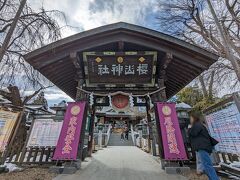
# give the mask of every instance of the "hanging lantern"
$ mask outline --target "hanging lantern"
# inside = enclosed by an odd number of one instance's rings
[[[129,96],[124,95],[120,94],[116,94],[118,95],[114,95],[111,100],[113,101],[111,101],[112,103],[112,108],[116,111],[123,111],[128,109],[129,107]]]
[[[132,108],[134,107],[134,100],[132,94],[129,95],[129,101],[131,109]]]

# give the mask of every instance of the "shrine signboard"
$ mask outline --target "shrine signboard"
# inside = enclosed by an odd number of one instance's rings
[[[145,51],[143,52],[84,52],[83,55],[84,65],[85,69],[84,70],[86,77],[86,83],[87,87],[95,87],[99,86],[112,87],[133,87],[138,86],[149,87],[153,87],[155,83],[156,64],[157,58],[157,52],[149,51]]]

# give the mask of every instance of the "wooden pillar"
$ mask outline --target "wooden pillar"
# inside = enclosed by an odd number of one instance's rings
[[[161,91],[158,93],[158,100],[163,102],[167,101],[166,89],[165,91],[165,89]],[[165,87],[165,78],[162,78],[158,79],[158,86],[161,88]]]
[[[95,112],[95,107],[94,104],[91,110],[91,115],[89,127],[89,131],[88,146],[88,156],[91,157],[93,149],[93,144],[94,128]]]
[[[86,124],[87,118],[87,114],[89,106],[88,103],[87,95],[80,90],[78,88],[77,91],[75,101],[86,101],[86,104],[84,116],[84,120],[82,124],[82,126],[80,138],[80,142],[78,148],[78,152],[77,156],[80,160],[83,159],[83,149],[84,145],[85,131]],[[82,88],[84,83],[84,79],[79,79],[77,80],[78,82],[78,87],[81,88]]]
[[[84,121],[82,123],[81,132],[80,139],[79,148],[78,159],[79,157],[81,161],[83,158],[83,151],[84,145],[85,133],[87,118],[88,108],[87,110],[88,106],[87,104],[84,114]]]
[[[76,97],[76,101],[87,100],[87,98],[86,94],[81,91],[82,90],[77,89]],[[81,88],[82,88],[84,83],[84,79],[79,79],[78,82],[78,87]]]
[[[152,126],[150,111],[150,101],[148,97],[146,98],[145,99],[146,103],[146,107],[147,119],[149,131],[148,140],[148,148],[149,152],[151,152],[152,146],[153,135]]]
[[[161,164],[163,169],[165,165],[164,156],[163,146],[161,133],[160,124],[159,118],[158,115],[157,109],[154,110],[156,110],[155,114],[156,114],[155,120],[156,118],[156,126],[157,134],[156,139],[158,143],[159,157],[160,155],[161,160]],[[165,102],[167,99],[166,93],[165,89],[159,92],[159,93],[155,95],[154,99],[154,103],[159,102]],[[159,88],[161,88],[165,87],[165,78],[164,78],[165,76],[164,75],[162,76],[158,79],[158,84]],[[165,74],[164,71],[163,73]],[[155,105],[156,107],[156,104]]]

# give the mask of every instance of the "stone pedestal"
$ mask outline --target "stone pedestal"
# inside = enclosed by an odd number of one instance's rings
[[[49,172],[53,173],[62,174],[73,174],[78,170],[81,168],[81,162],[79,159],[78,161],[66,163],[64,166],[52,166],[49,168]]]
[[[190,168],[188,167],[165,167],[165,170],[167,174],[182,174],[185,173],[183,174],[188,173],[190,172]]]

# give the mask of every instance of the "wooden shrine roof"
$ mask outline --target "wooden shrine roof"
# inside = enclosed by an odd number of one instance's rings
[[[71,97],[75,99],[77,83],[76,79],[84,78],[84,70],[82,62],[82,53],[88,51],[158,51],[157,68],[157,78],[161,77],[163,71],[167,80],[165,81],[167,97],[169,98],[175,94],[188,84],[211,65],[219,59],[217,55],[173,37],[150,29],[126,23],[120,22],[104,26],[83,32],[77,34],[60,40],[24,55],[25,60],[48,79],[63,91]]]

